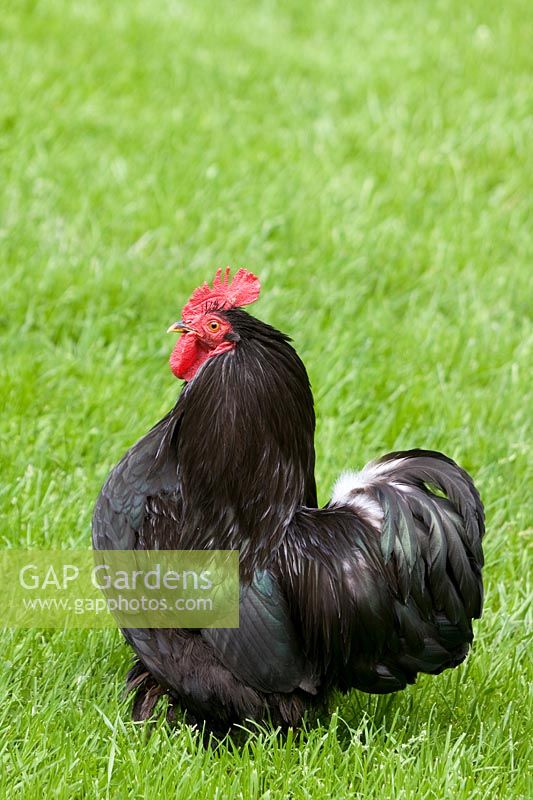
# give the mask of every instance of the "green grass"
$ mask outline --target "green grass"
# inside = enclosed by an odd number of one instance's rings
[[[529,798],[533,792],[528,773],[531,740],[527,534],[531,521],[530,417],[532,273],[531,200],[531,63],[526,1],[345,2],[190,2],[21,1],[0,5],[0,124],[1,546],[84,546],[89,544],[92,506],[105,476],[122,452],[171,406],[179,389],[166,364],[172,342],[164,333],[194,286],[213,275],[215,265],[246,266],[261,275],[264,295],[253,312],[292,335],[310,373],[317,404],[317,478],[324,501],[338,472],[396,448],[420,446],[445,450],[474,474],[487,507],[486,606],[471,655],[462,667],[383,699],[358,693],[333,699],[331,719],[283,739],[270,730],[254,731],[245,744],[202,748],[195,730],[158,723],[152,734],[130,722],[121,691],[130,653],[114,631],[6,631],[1,635],[0,700],[0,789],[2,797],[91,798]]]

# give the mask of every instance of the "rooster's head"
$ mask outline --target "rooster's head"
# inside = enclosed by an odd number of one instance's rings
[[[221,268],[217,270],[212,287],[205,283],[196,289],[183,309],[181,320],[170,326],[168,331],[182,333],[170,357],[170,364],[172,371],[178,378],[188,381],[192,379],[198,370],[209,358],[234,348],[239,340],[239,335],[233,328],[231,320],[222,312],[253,303],[259,297],[260,287],[259,279],[253,274],[244,269],[239,269],[230,281],[230,267],[227,266],[223,277]]]

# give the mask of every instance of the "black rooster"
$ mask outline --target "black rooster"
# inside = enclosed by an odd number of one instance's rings
[[[237,630],[127,629],[123,633],[139,657],[127,683],[136,693],[132,715],[138,719],[149,717],[160,694],[165,693],[193,719],[217,731],[246,720],[270,719],[281,726],[298,725],[306,709],[318,705],[333,687],[386,694],[403,688],[421,672],[436,674],[463,661],[472,640],[472,620],[482,614],[483,508],[470,476],[446,456],[433,451],[413,450],[389,454],[356,473],[345,473],[336,484],[331,502],[317,509],[314,469],[314,403],[305,368],[286,336],[238,308],[257,300],[260,281],[248,271],[239,270],[230,283],[229,269],[195,291],[172,330],[183,332],[169,360],[173,373],[186,382],[174,408],[125,454],[108,478],[97,501],[93,523],[94,549],[239,549],[241,576],[240,626]]]

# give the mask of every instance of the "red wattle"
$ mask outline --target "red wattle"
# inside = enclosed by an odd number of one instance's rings
[[[211,348],[206,345],[194,334],[187,333],[182,335],[171,354],[169,361],[172,372],[177,377],[186,381],[192,380],[199,368],[204,364],[206,360],[234,348],[234,342],[226,341],[222,341],[217,347]]]
[[[210,351],[203,346],[196,335],[192,334],[183,334],[178,341],[171,354],[169,362],[172,371],[175,376],[186,381],[191,380],[198,369],[210,355]]]

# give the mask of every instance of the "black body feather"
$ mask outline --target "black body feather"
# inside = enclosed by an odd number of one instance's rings
[[[241,570],[240,628],[216,630],[127,629],[123,632],[140,660],[129,676],[129,687],[135,690],[134,717],[146,718],[164,691],[193,719],[219,730],[244,720],[269,718],[282,726],[299,724],[305,710],[320,702],[331,687],[378,692],[393,692],[414,681],[418,672],[438,673],[463,661],[472,638],[471,619],[481,615],[483,508],[469,475],[442,454],[418,450],[389,454],[352,478],[344,478],[345,491],[324,508],[318,509],[314,476],[314,415],[312,395],[305,369],[286,336],[238,309],[224,312],[241,339],[233,351],[211,358],[184,388],[173,410],[129,451],[110,474],[97,501],[93,523],[94,549],[239,549]]]

